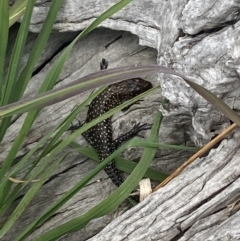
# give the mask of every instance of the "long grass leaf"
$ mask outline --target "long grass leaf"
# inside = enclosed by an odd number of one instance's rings
[[[29,0],[28,4],[27,5],[26,13],[24,15],[22,22],[20,26],[14,46],[9,66],[8,71],[7,81],[6,83],[4,95],[4,100],[2,104],[5,105],[11,103],[15,100],[17,100],[17,98],[11,99],[11,94],[15,88],[12,86],[16,85],[17,75],[18,75],[20,63],[24,47],[27,37],[32,13],[34,5],[36,0]],[[14,90],[14,93],[18,91],[19,90]]]
[[[26,207],[36,194],[44,183],[50,176],[59,164],[66,156],[65,156],[62,158],[50,165],[48,165],[48,167],[44,173],[41,177],[41,181],[38,182],[34,184],[32,188],[26,193],[21,201],[10,216],[5,224],[0,231],[0,238],[2,238],[8,231],[13,225],[19,217],[21,213],[25,210]],[[45,166],[49,163],[45,161]]]
[[[36,241],[47,241],[54,240],[58,238],[67,233],[71,232],[76,231],[82,228],[91,220],[102,216],[108,213],[116,208],[123,200],[127,198],[128,195],[132,190],[138,183],[138,182],[142,177],[146,171],[152,160],[155,154],[156,149],[150,148],[146,148],[140,161],[136,168],[134,170],[119,188],[107,197],[107,198],[90,210],[85,214],[66,223],[48,232],[35,240]],[[161,124],[162,116],[160,112],[156,116],[155,121],[152,128],[149,140],[152,141],[157,141],[158,137],[160,122]],[[108,158],[110,160],[114,158],[123,147],[121,147],[105,160],[104,161],[105,163]],[[128,143],[134,143],[134,140],[132,140]],[[102,162],[99,166],[103,164]]]
[[[171,145],[153,142],[151,142],[147,140],[139,139],[135,139],[135,144],[139,147],[154,147],[159,149],[178,150],[186,150],[195,152],[199,150],[201,148],[195,147],[186,146],[178,145]],[[79,145],[79,144],[75,142],[71,142],[70,145],[72,147],[78,152],[83,155],[99,163],[100,161],[95,150],[91,147],[83,147]],[[130,173],[134,169],[137,164],[137,163],[125,159],[120,157],[118,157],[114,159],[117,167],[119,170]],[[144,176],[145,177],[151,178],[152,180],[161,181],[165,179],[168,175],[162,172],[156,170],[152,168],[148,168],[148,169]]]
[[[18,79],[16,88],[17,87],[15,92],[12,92],[12,97],[16,95],[15,100],[22,96],[31,77],[35,66],[41,55],[49,37],[51,32],[52,32],[52,28],[57,16],[59,10],[64,0],[53,0],[52,2],[45,21],[44,22],[40,32],[33,46],[27,62],[26,65],[23,70]]]
[[[215,95],[211,92],[203,87],[197,84],[189,79],[185,77],[185,79],[184,79],[191,87],[205,99],[213,105],[216,109],[220,111],[227,117],[234,122],[239,126],[240,126],[240,118],[231,108]]]
[[[115,13],[128,4],[132,0],[123,0],[114,5],[95,20],[93,22],[90,26],[80,33],[69,46],[65,49],[63,53],[53,66],[51,74],[52,76],[56,71],[57,73],[57,68],[61,69],[67,58],[73,46],[79,38],[83,37],[84,36],[91,31],[96,27],[103,21]],[[29,79],[25,77],[29,76],[28,75],[25,70],[24,70],[21,76],[22,79]],[[18,94],[17,92],[17,96],[21,96],[21,95],[23,92],[22,91]],[[61,2],[63,0],[58,0],[58,2]],[[32,62],[31,61],[32,65],[34,64],[33,60]]]
[[[5,105],[13,102],[14,101],[11,97],[11,93],[17,91],[16,86],[17,75],[19,74],[19,68],[22,56],[28,33],[29,27],[30,22],[34,4],[36,0],[29,0],[28,3],[25,15],[24,16],[18,32],[16,40],[14,45],[12,54],[9,65],[8,72],[5,85],[4,86],[4,91],[3,95],[4,95],[1,105]],[[11,118],[10,117],[4,119],[1,124],[0,133],[0,142],[1,142],[10,123],[11,122]]]
[[[17,0],[11,7],[9,11],[9,27],[11,27],[14,23],[18,21],[25,12],[28,2],[28,0]]]
[[[50,34],[58,12],[62,4],[63,0],[54,0],[51,4],[48,14],[41,30],[33,46],[26,64],[17,81],[15,81],[18,69],[18,68],[14,69],[14,65],[12,65],[13,68],[9,68],[10,77],[7,82],[8,84],[6,88],[4,99],[4,104],[11,103],[18,100],[22,96],[31,77],[35,66],[38,60],[42,53]],[[19,60],[22,54],[24,44],[19,41],[18,47],[13,51],[13,55],[17,54],[18,59],[12,58],[19,68],[20,61]],[[23,16],[27,18],[26,25],[28,30],[31,17],[31,13],[32,12],[28,11],[29,6],[33,8],[35,0],[31,0],[27,6],[26,12]],[[3,121],[3,127],[0,132],[0,140],[4,137],[5,132],[10,124],[11,118],[8,118]],[[21,50],[20,55],[18,55],[18,48]],[[23,25],[23,29],[26,31],[25,25]],[[18,36],[22,36],[20,31]],[[23,35],[24,39],[27,36]],[[13,89],[13,84],[16,86]],[[22,25],[22,23],[20,28],[21,31]]]
[[[128,160],[125,159],[120,157],[115,157],[114,160],[116,164],[117,169],[121,170],[122,171],[127,173],[131,173],[136,167],[138,163]],[[169,176],[169,175],[163,172],[150,167],[146,170],[146,171],[143,177],[145,178],[149,178],[152,180],[156,181],[161,182]]]
[[[24,83],[26,84],[29,81],[21,80],[21,78],[28,78],[32,72],[35,65],[43,49],[50,34],[52,26],[55,20],[58,10],[61,5],[61,1],[56,0],[52,2],[47,18],[39,35],[35,43],[31,53],[29,57],[28,62],[23,71],[23,75],[20,76],[18,81],[22,86],[17,87],[13,89],[20,92],[25,90]],[[9,153],[7,158],[2,167],[0,171],[0,181],[10,166],[16,155],[27,134],[33,123],[39,111],[33,111],[28,114],[26,118],[18,136],[14,142],[12,148]],[[39,91],[41,93],[52,88],[55,84],[56,79],[55,82],[52,78],[51,80],[45,80],[42,85]],[[3,124],[3,128],[5,128],[5,125],[9,123],[10,119],[9,117]],[[13,93],[12,86],[9,85],[11,89],[9,93],[10,97]],[[26,14],[30,14],[27,8]],[[4,130],[0,133],[4,134]],[[14,96],[17,98],[15,92]],[[10,78],[8,82],[11,82]],[[34,2],[32,0],[32,5]],[[13,56],[16,53],[14,52]],[[21,93],[18,94],[21,95]],[[12,99],[9,100],[12,101]]]
[[[132,1],[133,0],[122,0],[115,4],[103,13],[97,18],[85,29],[74,39],[70,45],[66,48],[58,59],[55,63],[47,77],[48,79],[55,78],[59,75],[59,73],[62,68],[72,49],[72,48],[77,41],[84,36],[89,33],[94,29],[102,22],[120,10]],[[90,90],[94,88],[99,87],[102,85],[104,85],[104,83],[91,88],[88,88],[88,90]],[[79,93],[85,92],[87,90],[85,89]],[[58,101],[60,101],[59,99],[58,97]]]
[[[112,82],[118,82],[122,80],[140,76],[142,73],[146,74],[150,74],[158,72],[158,66],[154,66],[150,67],[148,66],[144,68],[142,67],[125,67],[119,68],[112,70],[103,70],[99,72],[89,75],[79,79],[73,83],[63,87],[53,90],[47,92],[43,94],[41,94],[36,97],[31,98],[14,103],[0,108],[0,117],[14,115],[12,114],[17,114],[34,109],[44,107],[44,106],[53,104],[78,94],[98,87],[102,85],[108,84]],[[119,74],[121,70],[121,76]],[[85,82],[88,80],[87,84]],[[103,74],[101,73],[106,72]]]
[[[100,163],[100,161],[95,150],[93,148],[89,147],[83,147],[79,145],[79,144],[75,142],[71,142],[70,145],[72,147],[81,154],[97,162],[98,163]],[[117,169],[124,172],[131,173],[136,166],[137,164],[138,163],[119,157],[114,158],[114,159]],[[164,180],[168,175],[162,172],[157,170],[150,167],[149,167],[144,175],[144,177],[150,178],[153,180],[155,180],[160,182]]]
[[[11,91],[14,87],[16,80],[19,68],[19,64],[21,59],[28,32],[32,11],[34,6],[35,0],[31,0],[27,6],[27,10],[19,30],[17,38],[14,47],[12,56],[9,67],[7,79],[7,83],[4,96],[4,100],[3,104],[5,104],[12,100],[10,98]],[[33,120],[29,121],[25,121],[20,131],[18,136],[15,140],[11,149],[4,163],[0,172],[0,182],[1,180],[1,174],[6,172],[10,166],[18,151],[33,122]],[[2,139],[4,135],[10,122],[11,118],[8,118],[3,121],[1,128],[0,136]],[[29,116],[31,114],[31,113],[27,115]]]
[[[95,88],[102,84],[108,84],[110,79],[114,80],[111,82],[117,82],[128,78],[140,76],[142,74],[147,74],[159,72],[167,74],[171,74],[182,78],[196,91],[206,99],[229,118],[233,121],[240,125],[240,119],[238,115],[228,106],[220,99],[214,95],[209,91],[195,83],[189,78],[170,69],[166,67],[162,66],[152,65],[153,66],[129,67],[133,69],[133,70],[126,71],[126,67],[120,68],[114,73],[115,70],[105,70],[100,73],[90,75],[80,79],[69,85],[57,90],[52,91],[40,96],[30,99],[26,101],[21,101],[14,105],[10,105],[5,107],[0,108],[0,117],[10,115],[17,113],[21,113],[27,110],[34,108],[39,108],[48,105],[53,104],[64,99],[68,98],[81,92],[84,92],[93,88]],[[117,72],[121,70],[126,72],[123,73],[125,74],[123,78],[117,76]],[[89,80],[89,84],[82,84],[84,83],[76,84],[80,81],[84,82]],[[99,77],[104,72],[105,77],[100,78],[102,79],[97,78],[96,75]],[[135,70],[138,69],[139,75]]]
[[[4,94],[3,104],[5,104],[9,102],[9,98],[11,90],[13,87],[16,77],[18,73],[18,69],[23,50],[24,45],[27,37],[29,25],[31,17],[32,10],[35,2],[35,0],[30,0],[32,1],[29,1],[28,7],[19,30],[18,34],[14,47],[13,54],[12,54],[10,63],[7,77],[6,82]],[[0,141],[1,141],[9,125],[11,118],[7,118],[2,121],[0,131]],[[2,180],[8,169],[3,167],[8,163],[6,162],[5,161],[0,171],[0,180]],[[6,193],[6,191],[5,187],[7,180],[2,182],[1,183],[0,187],[0,191],[1,193],[4,189]],[[3,202],[6,196],[0,196],[0,201]]]
[[[14,173],[18,170],[20,170],[22,166],[26,165],[27,161],[28,163],[30,158],[47,140],[48,140],[52,134],[58,127],[59,126],[57,126],[53,128],[51,132],[46,135],[39,141],[37,145],[32,148],[21,160],[18,164],[15,165],[12,171],[9,175],[14,175]],[[9,207],[14,200],[15,199],[11,200],[8,199],[6,204],[5,202],[3,207],[2,205],[0,209],[0,214],[4,213],[6,211],[7,207]],[[0,193],[3,193],[4,187],[5,189],[6,182],[9,182],[8,177],[8,175],[6,175],[0,183]],[[0,194],[0,198],[3,198],[4,201],[6,197],[2,197]]]
[[[99,164],[96,168],[89,172],[89,174],[76,184],[66,193],[53,205],[46,210],[43,215],[34,222],[29,225],[15,240],[16,241],[24,240],[24,239],[29,233],[33,231],[34,228],[41,225],[49,218],[63,205],[79,191],[99,172],[114,158],[118,155],[125,149],[129,147],[129,142],[122,146],[110,156],[105,160]]]
[[[9,19],[8,21],[9,16],[9,12],[8,9],[9,9],[8,5],[9,1],[7,0],[3,0],[1,1],[0,2],[0,103],[2,103],[2,94],[3,94],[2,90],[4,75],[4,69],[6,52],[8,40],[8,25]]]
[[[59,144],[56,148],[54,148],[48,156],[47,158],[50,160],[52,158],[57,154],[64,148],[72,141],[74,140],[81,134],[93,126],[100,122],[116,113],[118,111],[122,109],[127,106],[128,106],[147,95],[152,92],[158,89],[160,87],[155,87],[135,97],[130,100],[126,101],[122,104],[115,108],[107,112],[90,122],[85,124],[79,129],[70,135],[60,143]],[[33,153],[33,150],[37,150],[35,146],[23,159],[26,161],[24,163],[22,159],[20,166],[21,165],[23,165],[29,158]],[[53,129],[56,130],[57,126]],[[46,136],[43,138],[45,141]]]
[[[36,159],[35,157],[34,164],[33,164],[30,169],[30,163],[28,163],[27,168],[28,170],[26,174],[23,178],[25,180],[28,178],[30,178],[30,180],[34,179],[35,175],[31,177],[28,177],[28,173],[30,173],[32,170],[44,156],[48,154],[48,153],[57,146],[53,146],[58,144],[54,144],[59,140],[59,138],[69,126],[70,124],[83,107],[85,106],[102,91],[106,88],[104,87],[98,90],[93,94],[89,97],[82,103],[67,117],[57,126],[49,133],[44,137],[44,141],[41,140],[34,148],[30,153],[29,153],[16,165],[15,166],[9,175],[9,176],[13,177],[14,176],[21,171],[21,172],[25,172],[23,170],[26,166],[26,161],[34,154],[34,150],[41,147],[42,143],[46,142],[46,139],[51,137],[50,136],[57,130],[58,130],[51,140],[45,147],[41,153]],[[4,196],[0,197],[0,201],[4,202],[4,198],[6,201],[3,206],[0,210],[0,214],[1,213],[5,212],[7,208],[8,208],[18,195],[21,190],[25,188],[25,186],[29,183],[25,183],[23,184],[19,184],[12,190],[11,194],[7,196],[8,191]],[[0,191],[1,193],[1,189],[5,187],[4,182],[0,185]],[[5,181],[9,183],[8,179],[3,181]]]
[[[40,223],[42,223],[47,219],[77,192],[95,175],[109,162],[120,153],[129,146],[126,144],[121,147],[108,158],[100,164],[88,175],[80,182],[76,184],[73,188],[58,201],[54,206],[50,207],[48,211],[47,210],[40,219],[30,225],[16,240],[20,240],[28,233],[36,227]],[[114,114],[115,112],[120,110],[125,107],[130,105],[140,99],[144,96],[155,90],[159,88],[160,87],[156,87],[132,99],[125,102],[112,110],[109,111],[93,121],[86,124],[78,130],[73,133],[65,140],[57,146],[55,150],[54,149],[48,157],[50,159],[78,136],[85,131],[98,123]],[[134,146],[134,141],[133,144]]]

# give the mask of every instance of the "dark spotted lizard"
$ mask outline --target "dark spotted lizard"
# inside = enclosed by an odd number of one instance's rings
[[[108,86],[104,91],[94,98],[89,107],[85,123],[89,122],[105,113],[111,109],[136,96],[152,88],[152,84],[150,82],[140,78],[134,78],[132,79],[128,79]],[[107,158],[110,154],[114,152],[121,143],[128,140],[137,135],[140,131],[148,129],[146,124],[140,125],[139,123],[134,126],[132,130],[114,140],[112,136],[113,133],[111,123],[111,118],[107,118],[93,127],[84,132],[83,135],[90,145],[95,148],[101,161]],[[105,168],[106,172],[115,185],[120,186],[122,183],[122,177],[118,169],[116,169],[114,161],[111,161]],[[103,58],[100,66],[101,70],[103,69],[107,69],[109,63]],[[75,127],[74,126],[72,130],[80,127],[81,126]]]

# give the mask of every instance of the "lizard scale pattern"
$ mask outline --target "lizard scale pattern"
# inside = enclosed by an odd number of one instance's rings
[[[131,79],[128,79],[115,84],[112,84],[96,97],[91,103],[87,114],[86,123],[87,123],[100,116],[111,109],[136,96],[152,88],[152,84],[150,82],[140,78],[135,78]],[[114,140],[113,139],[112,134],[111,118],[107,118],[93,127],[84,132],[83,135],[90,145],[96,149],[100,160],[102,161],[114,152],[121,143],[130,139],[137,135],[141,131],[147,129],[145,124],[142,125],[138,124],[134,126],[132,130]],[[106,172],[111,179],[115,185],[119,186],[123,183],[122,177],[120,172],[116,169],[114,161],[113,161],[107,165],[105,169]],[[108,63],[104,58],[100,64],[101,69],[105,69],[108,67]]]

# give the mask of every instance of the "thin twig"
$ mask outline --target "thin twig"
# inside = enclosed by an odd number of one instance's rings
[[[9,180],[10,181],[17,184],[21,183],[25,183],[30,182],[26,180],[25,182],[25,180],[21,180],[10,177],[8,178]],[[42,181],[42,179],[35,179],[30,181],[31,183],[36,182]]]
[[[233,130],[237,127],[237,124],[234,123],[217,136],[217,137],[212,140],[201,149],[195,154],[191,157],[177,169],[169,176],[157,186],[154,188],[153,192],[157,191],[159,189],[164,186],[177,176],[190,164],[196,159],[201,156],[208,151],[217,143],[220,141]]]

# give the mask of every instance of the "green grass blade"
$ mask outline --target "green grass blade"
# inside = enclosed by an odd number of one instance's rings
[[[73,110],[69,116],[62,122],[61,127],[55,135],[51,140],[47,147],[46,147],[45,151],[46,151],[53,146],[54,143],[59,140],[59,139],[62,135],[69,127],[70,125],[76,117],[81,110],[97,96],[107,87],[103,87],[99,89],[94,93],[90,95],[86,100]]]
[[[51,71],[51,74],[49,75],[53,75],[57,70],[55,69],[59,68],[61,69],[71,50],[73,46],[79,38],[83,37],[84,36],[91,31],[96,27],[103,21],[110,16],[115,13],[128,4],[131,0],[123,0],[114,5],[108,10],[106,11],[94,21],[93,22],[91,25],[78,35],[70,45],[65,49],[63,53],[60,57],[55,63]],[[23,111],[28,111],[31,109],[26,110],[26,109]],[[54,96],[53,99],[58,97]],[[13,113],[11,114],[15,114],[17,113]],[[96,86],[99,87],[99,86],[100,85]]]
[[[34,120],[34,114],[33,112],[29,112],[27,116],[18,135],[15,139],[13,144],[5,160],[2,165],[2,167],[0,171],[0,183],[8,171],[21,146],[25,139],[25,138],[29,132],[29,130]],[[34,112],[36,112],[35,110]]]
[[[26,12],[24,15],[25,21],[21,24],[19,34],[18,33],[19,38],[15,45],[16,47],[13,52],[12,64],[9,69],[9,76],[5,92],[3,105],[5,105],[19,100],[24,92],[29,81],[32,75],[32,73],[37,62],[42,53],[50,34],[57,15],[58,11],[62,4],[63,0],[56,0],[52,1],[47,17],[39,34],[33,46],[31,51],[27,62],[17,81],[15,81],[17,76],[20,59],[21,58],[24,45],[27,36],[26,31],[28,31],[31,18],[31,15],[35,0],[30,0],[27,6]],[[2,127],[0,131],[0,139],[1,141],[10,123],[11,118],[7,118],[2,122]],[[23,29],[23,33],[22,35],[21,29]]]
[[[83,37],[94,29],[102,22],[120,10],[125,6],[133,0],[121,0],[121,1],[115,4],[110,8],[102,14],[95,20],[83,31],[77,36],[69,46],[65,49],[63,53],[58,60],[54,65],[51,72],[48,76],[49,79],[54,78],[57,74],[57,77],[60,73],[60,69],[61,70],[65,62],[69,55],[71,50],[74,45],[79,39]]]
[[[96,97],[105,87],[103,87],[94,93],[94,94],[81,104],[68,116],[59,124],[53,128],[50,132],[41,139],[35,147],[31,149],[31,151],[27,153],[20,162],[14,166],[13,170],[11,171],[10,175],[15,175],[15,173],[17,173],[25,167],[28,160],[35,152],[38,149],[54,134],[57,130],[57,132],[49,143],[39,156],[44,157],[44,153],[46,154],[48,153],[50,148],[54,145],[63,132],[67,129],[74,119],[80,110],[87,104],[92,101],[92,99]],[[61,134],[58,133],[60,132]]]
[[[108,158],[102,162],[95,168],[91,171],[90,170],[89,174],[76,184],[65,194],[53,205],[46,211],[44,213],[41,217],[27,227],[15,240],[16,241],[24,240],[24,239],[29,233],[33,231],[34,228],[41,225],[49,218],[63,205],[79,191],[99,172],[114,158],[122,151],[129,146],[126,144],[120,148],[116,151]]]
[[[76,231],[82,228],[91,220],[102,216],[108,213],[113,210],[123,201],[127,198],[129,194],[132,190],[138,183],[146,171],[151,162],[155,155],[157,149],[151,148],[146,148],[143,153],[143,155],[138,165],[121,186],[104,200],[99,204],[90,210],[85,214],[66,223],[48,232],[35,240],[36,241],[45,241],[54,240],[69,232]],[[152,128],[149,140],[152,141],[157,141],[158,139],[159,128],[162,118],[161,112],[156,115],[155,121]],[[120,148],[100,164],[99,166],[103,164],[108,159],[110,160],[114,158],[114,156],[118,155],[119,150],[124,148],[120,146]],[[134,139],[128,143],[134,143]]]
[[[43,94],[38,95],[37,97],[31,98],[27,100],[23,100],[0,108],[0,117],[6,116],[10,116],[14,114],[18,114],[27,111],[45,106],[45,105],[49,105],[78,94],[79,93],[84,92],[93,88],[98,87],[102,84],[105,84],[114,77],[117,79],[122,79],[122,77],[119,77],[119,72],[114,71],[116,73],[107,75],[107,77],[102,77],[100,80],[98,77],[94,79],[88,79],[92,77],[88,76],[80,79],[81,81],[86,79],[91,80],[90,83],[85,84],[87,83],[74,84],[67,87],[56,89],[58,90],[52,90],[47,92]],[[125,73],[121,72],[121,76],[127,76],[126,78],[129,76],[138,76],[139,70],[140,69],[136,69],[130,72],[126,69]],[[102,83],[101,84],[99,83],[93,86],[92,83],[97,83],[98,81]],[[156,71],[152,70],[152,69],[148,72],[152,73]]]
[[[8,182],[8,176],[14,176],[14,174],[28,163],[30,165],[28,162],[29,162],[30,157],[46,142],[51,135],[57,128],[56,126],[52,131],[41,139],[38,144],[34,147],[23,157],[19,163],[15,165],[11,173],[9,173],[9,175],[4,176],[3,180],[0,183],[0,193],[4,193],[3,192],[5,188],[6,182]],[[4,202],[4,206],[0,206],[0,214],[4,213],[14,200],[7,199],[6,202],[5,204]],[[0,198],[2,204],[6,197],[0,195]],[[26,185],[20,184],[19,185],[23,187]]]
[[[166,144],[151,142],[147,141],[143,139],[136,139],[136,141],[135,141],[138,145],[140,147],[151,147],[160,149],[179,150],[193,151],[194,152],[200,150],[200,148],[198,147],[187,146],[179,145],[174,145]],[[90,147],[89,148],[80,146],[79,144],[75,142],[71,142],[70,145],[71,146],[82,154],[89,158],[94,160],[97,161],[97,156],[96,152],[93,151],[94,149]]]
[[[14,46],[9,66],[5,89],[4,94],[4,99],[1,105],[5,105],[13,102],[17,100],[17,96],[11,99],[11,94],[14,88],[14,93],[15,93],[19,90],[15,88],[12,87],[17,84],[16,83],[17,76],[19,71],[19,67],[21,60],[28,33],[31,17],[34,5],[36,0],[29,0],[28,4],[27,5],[26,12],[24,15],[22,22],[20,26]]]
[[[2,209],[4,204],[4,200],[7,195],[7,194],[13,183],[8,180],[4,180],[1,184],[2,187],[1,190],[0,194],[1,192],[0,199],[0,212]],[[1,211],[0,213],[1,215]]]
[[[79,145],[79,144],[75,142],[71,142],[70,145],[72,147],[81,154],[97,162],[98,163],[100,163],[100,161],[95,150],[93,148],[89,147],[83,147]],[[127,160],[118,156],[119,157],[114,158],[115,163],[117,168],[118,169],[124,172],[131,173],[135,167],[136,167],[137,163],[129,160]],[[143,177],[150,178],[153,180],[161,182],[162,181],[168,176],[167,174],[157,170],[150,167],[150,169],[149,167]]]
[[[19,29],[13,50],[9,65],[8,72],[5,85],[4,84],[4,89],[3,94],[4,96],[1,102],[1,106],[4,105],[14,102],[14,99],[11,99],[11,92],[17,88],[13,87],[16,85],[16,81],[19,70],[20,63],[27,37],[33,8],[34,6],[35,0],[29,0],[26,11]],[[0,142],[1,142],[4,136],[6,131],[8,128],[11,121],[11,117],[4,119],[1,124],[0,133]]]
[[[170,145],[152,142],[141,139],[135,139],[134,143],[140,147],[154,147],[160,149],[180,150],[197,151],[201,148],[196,147],[192,147],[179,145]],[[99,163],[100,161],[95,150],[91,147],[83,147],[79,145],[79,144],[75,142],[71,142],[70,145],[72,147],[78,152],[83,155]],[[131,173],[137,164],[137,163],[134,162],[120,157],[116,157],[115,160],[116,165],[119,170],[126,172]],[[144,176],[145,177],[151,178],[152,180],[161,181],[165,179],[168,175],[160,171],[158,171],[152,168],[148,168],[148,169]]]
[[[148,95],[159,88],[160,87],[155,87],[151,89],[131,99],[112,109],[95,119],[88,123],[86,123],[79,129],[75,131],[75,132],[68,136],[68,138],[64,140],[63,141],[51,154],[53,155],[66,146],[70,144],[70,142],[77,138],[79,135],[86,131],[90,128],[94,126],[105,119],[110,117],[119,111],[128,106]]]
[[[102,22],[113,15],[114,14],[119,11],[124,7],[129,4],[133,0],[122,0],[115,4],[106,11],[103,13],[95,20],[89,25],[89,27],[84,30],[81,34],[84,36],[90,32],[94,29]]]
[[[121,147],[108,158],[100,164],[86,177],[81,181],[78,183],[53,206],[49,208],[49,210],[45,212],[41,218],[35,222],[30,225],[16,240],[20,240],[37,226],[41,224],[45,221],[57,210],[77,192],[95,175],[109,162],[120,153],[129,146],[126,144]],[[118,111],[127,106],[128,106],[149,93],[146,92],[142,94],[128,101],[127,101],[120,105],[116,108],[112,110],[111,110],[100,117],[91,122],[86,124],[81,128],[69,136],[54,150],[52,152],[48,158],[51,158],[51,155],[53,155],[57,153],[61,150],[73,140],[78,136],[89,128],[95,125],[104,119],[105,119],[111,116],[114,112]],[[154,88],[157,89],[159,88]]]
[[[141,139],[137,139],[139,140],[136,140],[136,144],[140,147],[149,147],[161,149],[178,150],[182,150],[195,151],[193,152],[200,150],[200,148],[199,147],[195,147],[179,145],[174,145],[159,143],[152,142]]]
[[[14,23],[18,21],[24,13],[26,9],[27,5],[29,1],[30,0],[18,0],[13,4],[15,5],[11,6],[9,13],[9,27],[11,27]]]
[[[7,0],[1,0],[0,3],[0,103],[2,103],[2,98],[3,100],[2,93],[3,95],[2,87],[3,85],[4,73],[5,57],[7,48],[8,38],[8,33],[9,11],[9,5],[8,7],[9,1]]]
[[[48,30],[51,29],[51,24],[49,23],[50,19],[54,21],[56,15],[61,4],[63,0],[58,0],[52,2],[51,8],[47,17],[47,21],[44,22],[49,24],[44,24],[40,34],[41,37],[38,37],[35,44],[39,47],[37,49],[33,46],[34,51],[30,54],[28,62],[26,67],[23,71],[19,79],[23,81],[18,82],[19,87],[26,86],[26,84],[28,80],[31,75],[32,71],[31,71],[35,65],[39,55],[42,51],[42,50],[39,46],[39,45],[44,46],[49,32]],[[103,21],[110,16],[121,9],[123,7],[127,5],[132,0],[123,0],[113,6],[108,10],[106,11],[100,16],[87,28],[79,34],[71,44],[66,48],[64,52],[59,59],[62,61],[57,61],[53,68],[54,69],[58,67],[56,66],[60,66],[60,70],[61,69],[73,46],[80,37],[82,37],[91,31],[96,27]],[[25,89],[26,88],[22,88],[20,89],[22,90],[17,93],[13,93],[12,97],[13,96],[21,96]],[[45,34],[41,36],[41,33]],[[56,70],[52,71],[56,73]]]
[[[0,170],[0,172],[2,180],[0,183],[0,192],[1,194],[5,187],[5,186],[4,182],[7,181],[8,177],[9,176],[13,176],[17,173],[18,173],[25,167],[29,165],[30,165],[29,161],[31,156],[40,148],[44,145],[51,136],[59,127],[59,125],[57,125],[47,134],[39,141],[37,145],[32,148],[21,160],[21,161],[16,164],[11,171],[11,172],[7,174],[6,171],[6,169],[3,173],[2,170],[4,168],[5,162]],[[0,200],[4,199],[6,198],[0,195]],[[1,209],[0,210],[0,214],[5,211]],[[28,162],[28,165],[27,164]]]
[[[58,102],[90,89],[97,87],[102,84],[106,84],[108,82],[113,79],[112,83],[113,83],[129,78],[138,76],[144,73],[147,74],[153,73],[158,71],[166,74],[170,74],[178,76],[184,79],[188,83],[200,94],[221,111],[228,117],[235,122],[240,125],[240,118],[233,110],[217,97],[215,96],[209,91],[193,82],[188,78],[174,71],[163,66],[158,66],[152,66],[130,67],[127,71],[126,67],[124,68],[118,68],[117,73],[115,68],[115,70],[105,70],[100,72],[104,72],[105,77],[98,77],[103,74],[96,73],[77,80],[73,83],[57,90],[51,91],[40,96],[26,100],[27,101],[21,101],[15,104],[0,108],[0,117],[5,116],[11,115],[24,112],[30,110],[34,108],[38,108]],[[126,71],[124,77],[118,75],[120,69]],[[136,71],[137,67],[141,73],[139,75]],[[89,83],[85,83],[88,79]],[[81,81],[82,83],[78,83]]]
[[[15,100],[20,98],[24,92],[28,83],[30,79],[35,66],[43,51],[51,32],[52,32],[52,28],[57,16],[59,10],[62,5],[63,1],[64,0],[53,0],[52,2],[45,21],[39,34],[33,46],[27,62],[26,65],[21,73],[17,82],[16,91],[12,92],[12,96],[16,96]]]
[[[220,111],[227,117],[234,122],[239,126],[240,126],[240,117],[226,104],[220,99],[212,93],[203,87],[195,83],[189,79],[185,77],[184,80],[198,93],[205,99],[213,105],[216,109]]]
[[[50,166],[46,159],[42,165],[43,167],[47,165],[48,165],[48,168],[45,168],[46,170],[41,177],[41,180],[43,181],[40,181],[34,184],[32,188],[26,193],[21,201],[10,216],[5,224],[0,231],[0,238],[3,238],[4,236],[13,225],[16,221],[20,215],[25,209],[26,207],[36,194],[44,183],[50,176],[59,164],[66,156],[64,156],[64,157],[55,162],[51,165]]]
[[[128,173],[132,173],[132,172],[136,167],[138,163],[128,160],[125,159],[120,157],[115,157],[114,160],[116,164],[117,169],[118,169],[124,172]],[[156,181],[161,182],[169,176],[169,175],[163,172],[150,167],[146,170],[146,171],[143,177],[145,178],[149,178],[152,180]]]
[[[49,139],[49,137],[57,130],[55,129],[59,129],[57,132],[41,153],[34,162],[36,163],[30,168],[29,167],[30,163],[29,162],[27,166],[29,170],[27,171],[29,172],[35,167],[39,160],[40,160],[51,151],[54,146],[59,139],[62,134],[66,131],[76,116],[81,110],[84,107],[90,102],[106,88],[102,87],[93,94],[86,100],[82,103],[67,117],[47,135]],[[8,196],[4,195],[2,199],[7,199],[6,202],[3,212],[6,210],[6,205],[11,205],[11,204],[14,200],[15,196],[16,198],[18,194],[27,184],[27,183],[23,184],[18,184],[12,192],[12,194]],[[9,175],[12,177],[16,175],[16,173],[23,172],[26,165],[26,161],[30,158],[29,154],[21,160],[14,168]],[[42,144],[42,140],[38,143],[37,148],[39,148]],[[28,177],[27,172],[23,179],[25,180],[30,177]],[[8,164],[9,166],[8,160],[8,156],[4,165]],[[0,191],[5,186],[1,185],[0,186]],[[44,142],[46,142],[46,138],[44,138]],[[0,197],[0,201],[2,201],[3,203],[3,201]],[[33,152],[32,151],[31,155],[35,153]],[[35,178],[31,177],[31,179]],[[1,214],[1,209],[0,212]]]
[[[60,143],[59,144],[55,149],[53,149],[49,156],[47,158],[51,159],[52,158],[68,145],[80,135],[87,130],[98,123],[107,118],[111,116],[125,107],[128,106],[147,95],[156,90],[160,88],[159,87],[155,87],[127,101],[115,108],[109,111],[92,121],[88,123],[87,123],[82,127],[70,135]],[[24,165],[25,163],[34,152],[36,147],[34,147],[23,159],[19,165]],[[48,137],[48,135],[41,139],[40,144],[43,140],[46,141],[46,137]],[[92,95],[90,101],[96,95]],[[56,127],[52,130],[54,131],[59,127]],[[36,148],[39,148],[38,144]],[[99,92],[95,93],[98,94]],[[1,188],[1,183],[0,186]]]
[[[60,8],[61,1],[55,0],[52,4],[47,18],[39,35],[35,43],[32,51],[29,57],[30,63],[27,64],[23,72],[25,73],[24,78],[27,78],[32,72],[34,67],[37,60],[40,56],[41,52],[45,45],[46,42],[51,31],[52,26],[56,17],[58,9]],[[9,168],[15,157],[18,151],[30,129],[34,121],[38,114],[38,111],[29,112],[26,118],[18,136],[15,140],[6,160],[3,165],[0,171],[0,182]],[[47,90],[51,89],[55,84],[56,79],[46,80],[43,83],[40,88],[39,93],[45,92]],[[9,86],[9,92],[5,91],[7,92],[6,100],[13,94],[12,88],[17,91],[21,92],[21,90],[25,90],[25,86],[13,88],[13,83],[8,85],[7,90]],[[10,121],[10,118],[6,118],[3,122],[2,130],[0,136],[4,137],[3,136],[6,130],[6,125],[8,125]],[[28,11],[29,5],[26,12],[30,16],[31,12],[29,9]],[[13,82],[13,79],[9,78],[7,83]],[[32,1],[31,10],[33,7],[35,1]],[[23,84],[23,81],[20,80],[19,83]],[[9,101],[14,101],[10,97]],[[24,43],[20,41],[20,45]],[[13,55],[17,53],[15,50]],[[19,53],[18,57],[20,57],[21,54]],[[10,74],[12,69],[10,68]],[[10,76],[11,78],[11,73]]]

